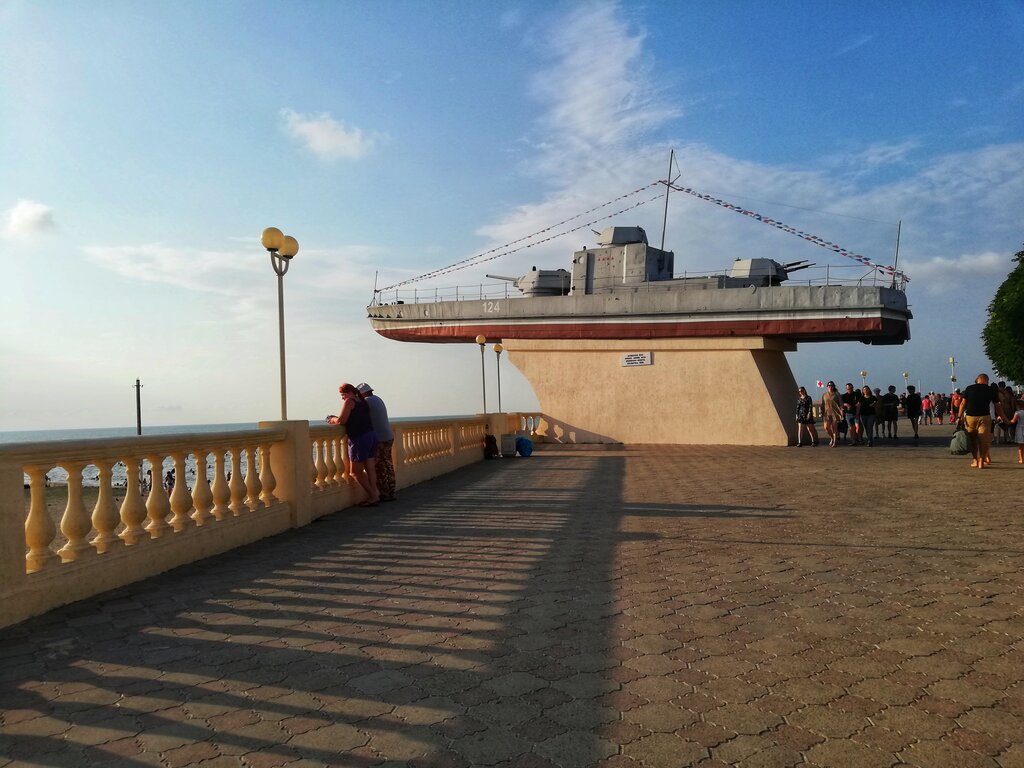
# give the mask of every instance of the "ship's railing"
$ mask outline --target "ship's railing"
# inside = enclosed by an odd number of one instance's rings
[[[374,304],[413,304],[475,300],[496,300],[522,297],[522,293],[509,282],[499,282],[460,286],[445,286],[405,288],[382,291],[374,297]],[[858,286],[895,288],[901,290],[906,290],[906,277],[887,275],[881,269],[854,265],[834,265],[824,264],[793,271],[782,286]],[[640,282],[632,286],[635,290],[653,292],[684,289],[707,290],[706,285],[700,283],[699,279],[712,279],[725,273],[691,272],[684,271],[669,281]],[[592,288],[599,290],[622,282],[616,278],[598,279],[593,280]],[[577,291],[583,291],[583,286],[577,286]]]
[[[351,472],[344,427],[290,421],[261,423],[259,429],[220,432],[15,444],[0,446],[0,627],[61,605],[297,527],[323,515],[353,506],[364,498]],[[393,455],[399,489],[483,459],[484,434],[502,434],[504,415],[394,423]]]

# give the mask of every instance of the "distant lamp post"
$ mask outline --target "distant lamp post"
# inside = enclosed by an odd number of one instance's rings
[[[903,378],[904,378],[905,384],[905,391],[909,385],[909,371],[905,371],[901,373]]]
[[[480,346],[481,362],[482,390],[483,402],[483,413],[487,414],[486,393],[486,385],[485,372],[484,353],[486,342],[486,336],[482,335],[476,336],[475,341]]]
[[[142,435],[141,403],[141,390],[142,386],[138,377],[134,386],[136,393],[137,428],[137,435]]]
[[[503,413],[502,407],[501,396],[500,367],[500,357],[504,348],[500,343],[496,343],[493,347],[496,357],[497,390],[498,408],[498,413]]]
[[[862,386],[866,386],[867,382],[866,381],[868,374],[868,372],[862,369],[859,373],[862,379]]]
[[[951,367],[951,374],[950,378],[951,384],[955,384],[957,380],[955,372],[955,363],[956,365],[955,357],[950,356],[948,360]]]
[[[283,234],[278,228],[270,227],[264,230],[261,237],[262,246],[270,253],[271,262],[277,277],[279,316],[280,389],[281,405],[281,421],[287,420],[284,314],[283,279],[288,270],[291,260],[297,253],[300,248],[296,238]]]

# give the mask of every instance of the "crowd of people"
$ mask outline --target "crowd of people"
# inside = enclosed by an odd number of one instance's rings
[[[386,405],[367,382],[356,385],[345,383],[338,388],[342,398],[342,408],[340,414],[327,416],[326,421],[330,424],[340,424],[346,427],[351,473],[367,496],[359,505],[365,507],[376,507],[381,502],[396,501],[396,480],[392,452],[395,436],[390,426]]]
[[[833,381],[827,381],[819,404],[815,404],[805,387],[799,387],[796,407],[797,447],[818,445],[819,439],[815,425],[816,417],[820,419],[831,448],[841,444],[873,446],[877,439],[899,440],[899,418],[908,419],[914,441],[919,440],[919,427],[923,424],[955,424],[966,431],[972,455],[972,467],[981,469],[991,463],[989,447],[993,440],[1018,444],[1018,463],[1024,463],[1024,391],[1016,391],[1004,382],[990,383],[987,374],[978,374],[974,384],[949,394],[930,392],[922,394],[909,384],[904,392],[898,395],[895,386],[889,385],[886,392],[865,385],[859,388],[848,382],[841,393]]]

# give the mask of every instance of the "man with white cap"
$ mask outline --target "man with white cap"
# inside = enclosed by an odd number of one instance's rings
[[[378,449],[376,465],[377,484],[381,501],[388,502],[396,500],[396,479],[392,453],[394,438],[394,434],[390,426],[386,406],[383,400],[374,394],[371,386],[364,382],[357,385],[357,389],[364,397],[369,407],[374,431],[378,439]]]

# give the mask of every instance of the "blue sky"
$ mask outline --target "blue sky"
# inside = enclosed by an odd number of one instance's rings
[[[253,421],[278,417],[276,283],[258,234],[271,224],[298,238],[301,248],[286,279],[289,416],[316,420],[336,410],[338,382],[369,380],[399,416],[463,413],[479,410],[479,353],[476,347],[401,344],[376,337],[364,317],[377,271],[382,285],[420,274],[525,235],[665,175],[669,148],[678,151],[682,183],[732,200],[890,264],[898,219],[903,221],[900,264],[909,274],[913,340],[900,348],[807,343],[789,357],[798,381],[854,380],[863,368],[876,386],[898,383],[903,369],[926,388],[948,389],[948,356],[956,356],[961,380],[989,367],[979,340],[987,304],[1024,240],[1024,6],[1019,2],[810,3],[804,2],[551,3],[423,2],[0,2],[0,246],[6,259],[0,299],[0,429],[118,426],[134,423],[134,378],[143,379],[144,419],[150,425]],[[666,239],[679,271],[722,270],[738,255],[842,264],[840,257],[714,206],[679,195],[672,198]],[[515,275],[531,266],[562,268],[587,237],[581,233],[422,286],[480,283],[486,271]],[[530,387],[505,360],[501,378],[505,409],[536,408]],[[616,223],[644,225],[657,243],[661,232],[661,205],[652,203]],[[493,358],[486,368],[494,406]]]

